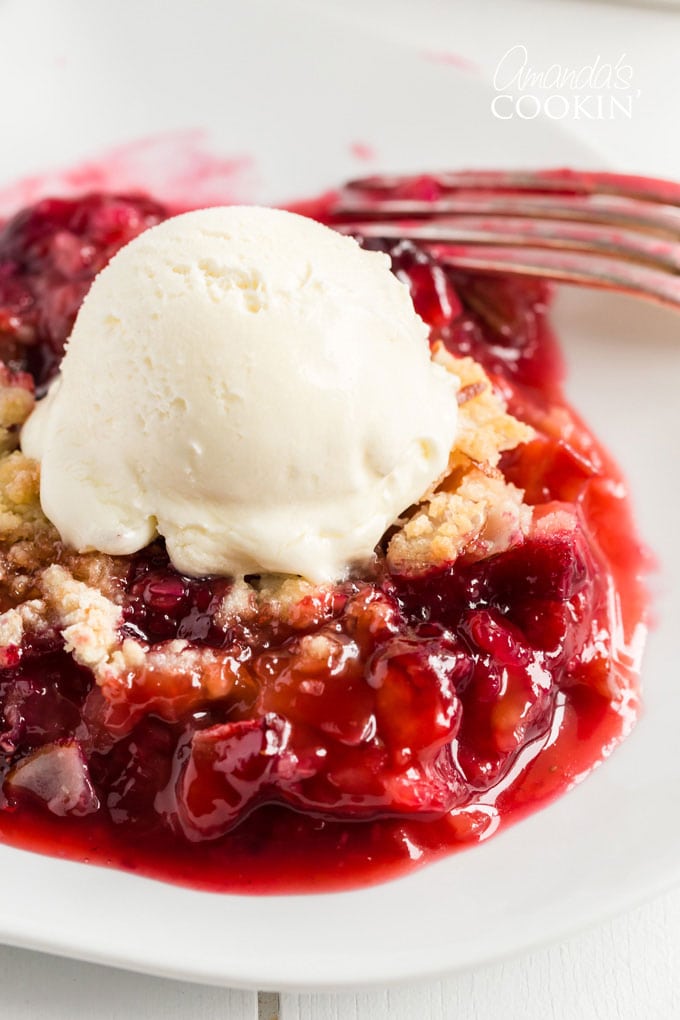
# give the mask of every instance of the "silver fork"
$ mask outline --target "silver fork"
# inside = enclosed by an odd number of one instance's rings
[[[366,238],[407,239],[424,246],[444,264],[476,272],[538,276],[557,281],[626,292],[680,309],[680,183],[615,174],[556,170],[538,171],[466,171],[417,176],[374,176],[351,181],[340,190],[333,209],[334,228]]]

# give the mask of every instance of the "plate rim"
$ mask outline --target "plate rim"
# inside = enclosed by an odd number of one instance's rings
[[[631,908],[680,882],[680,859],[674,871],[667,869],[658,881],[638,882],[634,889],[627,889],[605,905],[600,901],[598,906],[564,923],[557,921],[540,935],[527,933],[510,944],[481,956],[473,951],[469,958],[447,959],[446,947],[428,964],[404,951],[404,959],[392,957],[379,967],[376,974],[373,962],[370,976],[357,973],[355,958],[349,955],[333,959],[319,977],[299,980],[289,958],[278,961],[272,970],[271,961],[257,957],[250,971],[241,962],[236,970],[168,961],[167,954],[150,945],[146,957],[126,956],[124,947],[107,948],[104,941],[94,948],[86,946],[87,930],[79,942],[75,934],[65,935],[63,929],[53,926],[51,935],[31,933],[19,923],[8,926],[4,918],[0,923],[0,941],[7,944],[99,964],[180,980],[250,989],[271,988],[278,991],[315,991],[348,989],[432,979],[501,961],[552,943]],[[111,884],[125,890],[125,898],[132,897],[140,881],[150,888],[155,881],[123,872],[51,858],[3,845],[0,849],[0,865],[12,866],[7,854],[33,858],[28,868],[37,876],[47,873],[56,865],[81,872],[85,869],[92,878],[85,881],[86,886],[96,884],[96,875],[117,876]],[[479,856],[534,820],[543,817],[561,803],[579,795],[583,786],[494,837],[492,843],[474,847],[404,877],[392,880],[388,885],[397,891],[400,884],[445,865],[449,861],[473,854]],[[563,125],[559,132],[574,148],[581,162],[587,156],[594,165],[606,165],[606,157],[574,137]],[[406,59],[417,62],[422,59],[416,52],[393,41],[383,40],[384,49],[400,52]],[[332,893],[332,897],[357,896],[365,901],[386,885],[378,885],[349,892]],[[224,903],[231,899],[228,895],[182,890],[179,901],[185,896],[217,898]],[[279,903],[288,897],[251,897],[265,915],[267,906],[272,901]],[[451,80],[471,82],[469,75],[449,69]],[[304,903],[305,896],[289,898]],[[157,898],[153,892],[148,898],[152,901]]]

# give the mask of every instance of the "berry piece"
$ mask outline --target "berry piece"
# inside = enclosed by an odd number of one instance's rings
[[[32,752],[10,771],[5,781],[4,790],[8,797],[13,798],[28,795],[43,803],[51,813],[59,816],[70,815],[78,817],[94,813],[99,809],[99,801],[90,779],[88,767],[79,745],[76,741],[66,741],[60,744],[54,743],[45,745]]]
[[[144,230],[166,218],[169,214],[163,205],[141,195],[90,194],[77,199],[46,199],[20,212],[0,228],[0,357],[28,368],[40,384],[48,381],[55,373],[78,309],[94,277],[120,248]]]
[[[287,727],[277,716],[269,716],[261,719],[225,724],[196,732],[193,737],[189,756],[178,785],[176,821],[189,840],[201,840],[215,838],[225,833],[242,819],[266,793],[276,759],[286,747]]]

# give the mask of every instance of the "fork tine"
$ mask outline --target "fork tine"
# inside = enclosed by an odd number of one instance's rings
[[[340,191],[334,211],[335,229],[368,237],[409,240],[420,244],[451,267],[486,273],[510,273],[633,293],[680,309],[680,185],[673,182],[615,174],[556,170],[535,171],[461,171],[428,176],[369,177],[351,182]]]
[[[600,195],[612,195],[680,207],[680,184],[664,179],[617,174],[608,172],[577,171],[566,169],[548,169],[536,171],[463,171],[436,173],[429,175],[410,175],[374,176],[351,180],[344,188],[349,191],[390,191],[411,186],[421,181],[428,181],[440,192],[467,190],[554,192],[585,196]]]
[[[680,310],[680,278],[663,271],[643,267],[612,258],[511,246],[437,245],[430,248],[437,259],[455,269],[464,269],[482,273],[543,277],[553,281],[635,294]]]
[[[606,235],[599,226],[568,223],[562,221],[462,216],[454,220],[438,219],[410,223],[396,222],[360,222],[340,225],[341,231],[360,235],[365,238],[408,239],[420,244],[437,244],[514,245],[586,252],[622,259],[674,273],[680,274],[680,243],[672,244],[628,230],[618,230],[615,234]]]
[[[461,193],[452,198],[438,198],[431,201],[405,198],[364,198],[342,190],[333,211],[335,217],[341,221],[347,219],[409,219],[463,216],[485,216],[559,220],[595,224],[639,231],[680,241],[680,210],[632,200],[623,201],[612,198],[599,201],[578,196],[563,195],[558,198],[544,195],[518,196],[507,195],[490,197],[485,195]]]

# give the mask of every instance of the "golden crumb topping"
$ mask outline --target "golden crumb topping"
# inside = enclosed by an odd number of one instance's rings
[[[39,466],[36,461],[30,460],[17,450],[0,459],[0,540],[10,543],[34,537],[36,529],[47,529],[51,527],[43,515],[39,500]]]
[[[470,357],[456,358],[449,354],[442,344],[438,343],[433,350],[433,358],[460,380],[459,399],[458,434],[449,464],[449,472],[470,460],[479,465],[497,467],[502,453],[534,438],[534,429],[508,414],[504,399],[494,388],[483,368]]]
[[[315,585],[299,577],[265,576],[260,582],[258,596],[260,611],[272,619],[278,619],[290,626],[301,629],[316,624],[325,614],[326,603],[332,596],[332,587],[327,585]]]
[[[32,390],[21,382],[15,382],[4,366],[0,366],[0,456],[10,452],[18,447],[19,428],[25,421],[34,407],[35,399]]]
[[[59,560],[61,545],[58,534],[42,513],[39,498],[39,465],[17,451],[0,458],[0,600],[9,605],[40,595],[35,581],[37,572]]]
[[[46,606],[42,600],[29,600],[0,614],[0,649],[5,649],[12,646],[20,646],[25,633],[38,634],[46,628]]]
[[[435,565],[453,562],[464,554],[467,559],[479,559],[504,551],[521,540],[528,530],[532,511],[522,501],[523,492],[505,481],[502,476],[490,476],[475,468],[464,474],[460,483],[454,491],[440,491],[419,507],[417,511],[392,538],[388,546],[387,559],[390,569],[396,573],[421,573]]]
[[[216,623],[223,627],[232,626],[236,623],[259,622],[278,622],[294,629],[305,629],[316,625],[327,618],[332,608],[333,585],[315,585],[301,578],[284,575],[262,575],[251,584],[242,579],[237,579],[223,600],[215,616]]]
[[[470,559],[479,559],[505,550],[522,539],[530,524],[531,510],[522,502],[523,492],[505,481],[498,467],[502,453],[534,437],[533,429],[509,414],[503,397],[495,389],[481,366],[471,358],[454,358],[440,343],[435,346],[433,358],[458,378],[459,421],[456,442],[450,456],[447,474],[417,507],[390,540],[387,551],[387,564],[396,573],[420,573],[432,567],[452,562],[463,555]]]
[[[258,595],[254,588],[243,579],[238,577],[234,582],[229,591],[222,601],[215,615],[215,621],[218,626],[227,627],[234,624],[234,622],[246,622],[254,619],[258,612]]]
[[[64,568],[56,564],[43,571],[40,582],[47,606],[64,640],[65,650],[71,654],[76,662],[91,669],[95,673],[110,660],[111,655],[120,643],[118,632],[122,622],[121,609],[97,590],[76,579]]]

